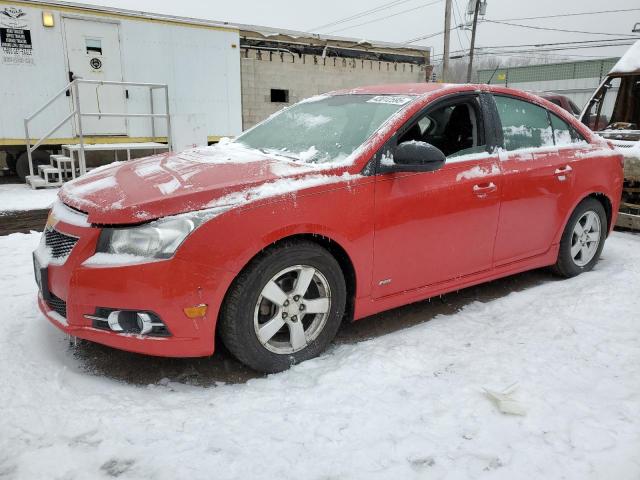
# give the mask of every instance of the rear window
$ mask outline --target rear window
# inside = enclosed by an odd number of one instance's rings
[[[563,120],[551,112],[549,113],[553,130],[554,140],[556,146],[560,146],[573,144],[585,141],[584,137],[571,126]]]
[[[549,120],[546,109],[525,101],[503,96],[494,96],[498,112],[501,121],[505,149],[509,151],[527,148],[533,148],[550,145],[554,145],[553,132]]]

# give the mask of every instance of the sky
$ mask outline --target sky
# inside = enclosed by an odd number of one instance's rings
[[[294,0],[275,0],[267,1],[245,0],[241,2],[193,0],[168,1],[160,0],[84,0],[85,3],[174,15],[265,26],[352,37],[362,39],[403,43],[421,36],[436,34],[444,30],[444,0],[353,0],[349,2],[342,0],[324,0],[319,4]],[[640,0],[543,0],[528,1],[518,0],[488,0],[485,20],[478,27],[476,47],[510,46],[501,53],[503,58],[535,57],[541,61],[573,59],[587,59],[620,56],[635,38],[640,39],[640,34],[631,33],[635,23],[640,21]],[[585,41],[595,41],[590,48],[542,52],[543,48],[558,48],[558,46],[524,47],[530,51],[514,53],[514,45]],[[451,32],[452,57],[469,49],[470,31],[457,29]],[[415,43],[432,47],[434,64],[441,59],[443,47],[443,34]],[[452,25],[458,24],[464,15],[469,0],[453,0]],[[577,15],[577,13],[621,10],[636,9],[632,11]],[[595,48],[601,40],[609,40],[617,46]],[[326,25],[372,10],[373,12],[330,26]],[[490,22],[488,20],[509,22],[536,28],[527,28]],[[549,15],[559,15],[555,18],[517,20],[510,20]],[[570,30],[575,32],[544,30],[538,28]]]

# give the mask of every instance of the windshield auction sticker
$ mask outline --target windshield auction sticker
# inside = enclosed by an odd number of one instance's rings
[[[33,65],[32,45],[31,32],[26,12],[21,9],[13,7],[6,7],[0,11],[0,47],[2,51],[2,64],[25,65]]]
[[[411,101],[413,98],[407,96],[387,95],[382,95],[380,96],[376,96],[368,100],[367,99],[367,103],[377,103],[397,105],[403,105]]]

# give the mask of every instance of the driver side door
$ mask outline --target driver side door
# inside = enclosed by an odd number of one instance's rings
[[[493,147],[493,134],[485,128],[490,125],[488,110],[476,93],[460,95],[438,102],[405,124],[385,147],[380,155],[388,158],[397,144],[411,136],[416,140],[416,124],[425,126],[425,115],[434,121],[447,122],[447,117],[442,110],[462,105],[467,106],[472,127],[471,138],[462,139],[453,125],[435,125],[430,132],[421,131],[421,140],[434,144],[448,155],[444,166],[437,171],[416,173],[398,172],[377,174],[375,189],[375,236],[374,241],[373,298],[380,298],[444,282],[491,269],[494,244],[498,221],[501,183],[500,163],[497,155],[488,153]],[[457,147],[468,147],[471,142],[473,147],[455,152]],[[443,138],[450,138],[448,144],[443,144]]]

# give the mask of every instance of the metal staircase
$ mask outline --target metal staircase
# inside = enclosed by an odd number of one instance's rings
[[[71,158],[64,155],[50,155],[50,164],[44,164],[38,165],[38,174],[27,176],[26,181],[34,188],[59,186],[66,181],[75,178],[76,174],[74,165]]]
[[[80,78],[75,78],[40,108],[24,120],[25,134],[25,140],[29,164],[29,174],[26,178],[26,182],[33,188],[46,187],[56,187],[89,171],[86,165],[86,151],[113,151],[117,160],[118,151],[125,151],[129,160],[132,150],[166,150],[171,151],[171,124],[169,108],[168,85],[132,82],[84,80]],[[144,117],[151,118],[152,137],[155,138],[155,118],[165,119],[167,123],[167,144],[153,142],[135,143],[105,143],[85,144],[82,128],[82,117]],[[118,85],[124,87],[145,87],[149,89],[151,113],[119,113],[81,112],[78,84],[111,85]],[[70,90],[73,100],[73,110],[61,121],[33,144],[29,131],[29,123],[57,99]],[[34,167],[32,154],[39,147],[59,129],[72,119],[76,120],[75,128],[78,144],[62,145],[62,154],[50,154],[50,163],[37,165],[37,171]],[[157,89],[164,89],[165,113],[154,113],[153,92]]]

